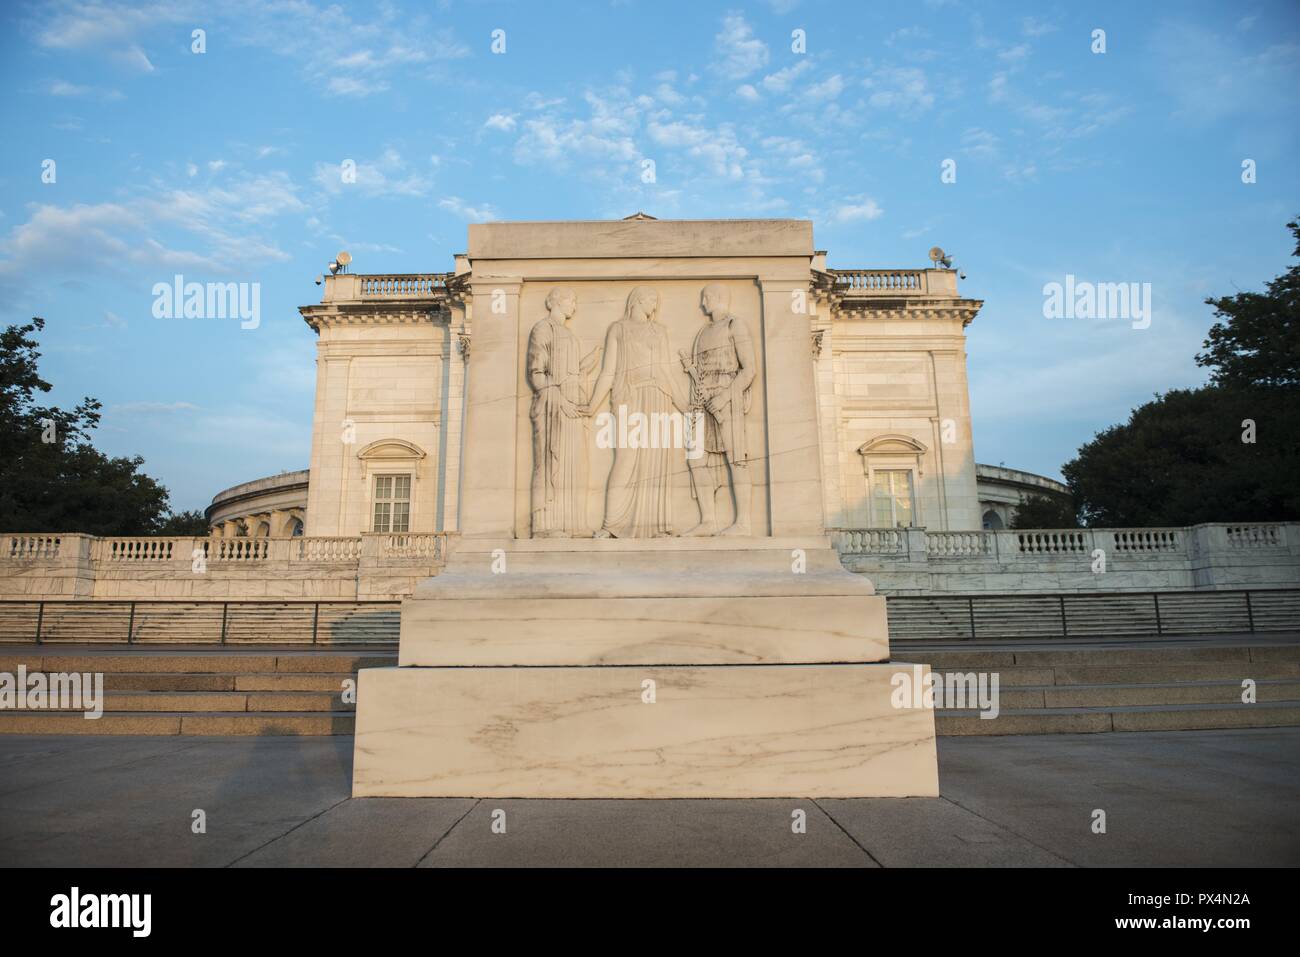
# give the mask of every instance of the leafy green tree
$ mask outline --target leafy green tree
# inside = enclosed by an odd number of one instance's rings
[[[153,534],[169,515],[167,490],[141,470],[142,457],[110,457],[92,448],[89,435],[99,423],[101,403],[88,397],[69,411],[39,401],[53,386],[39,375],[37,341],[33,336],[44,328],[44,319],[34,317],[29,324],[8,327],[0,336],[0,530],[43,532],[83,532],[98,535]]]
[[[1210,330],[1204,345],[1206,351],[1196,356],[1197,364],[1212,369],[1212,382],[1225,387],[1300,387],[1300,266],[1299,262],[1284,274],[1269,282],[1265,293],[1244,292],[1228,297],[1206,299],[1220,319]],[[1300,219],[1287,224],[1297,240],[1293,256],[1300,260]]]
[[[1029,495],[1015,508],[1010,525],[1011,529],[1033,529],[1076,528],[1079,524],[1077,514],[1071,495],[1039,493]]]
[[[157,534],[175,536],[205,536],[209,534],[209,525],[202,512],[195,510],[189,510],[169,515],[158,527]]]
[[[1196,363],[1211,370],[1211,384],[1198,389],[1169,391],[1134,410],[1127,422],[1099,432],[1062,470],[1081,518],[1088,526],[1183,526],[1202,522],[1285,521],[1300,519],[1300,322],[1300,266],[1267,283],[1266,292],[1207,299],[1219,321],[1212,326]],[[1300,260],[1300,220],[1288,224],[1297,242],[1294,254]]]
[[[1241,390],[1210,386],[1200,389],[1171,391],[1136,409],[1127,423],[1110,427],[1080,448],[1078,456],[1061,469],[1087,526],[1102,527],[1181,526],[1205,522],[1290,520],[1300,516],[1300,444],[1300,396],[1295,389]]]

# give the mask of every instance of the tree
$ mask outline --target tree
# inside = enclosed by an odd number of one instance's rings
[[[1080,448],[1078,456],[1061,468],[1086,526],[1102,527],[1183,526],[1202,522],[1290,520],[1300,516],[1300,448],[1295,437],[1300,434],[1300,395],[1294,390],[1237,390],[1212,385],[1201,389],[1171,391],[1136,409],[1127,423],[1110,427]]]
[[[156,533],[169,514],[167,489],[139,470],[144,460],[139,457],[109,457],[93,448],[88,438],[100,421],[101,403],[88,397],[70,411],[39,403],[39,397],[53,387],[39,375],[37,343],[33,335],[44,329],[44,320],[36,317],[24,326],[9,326],[0,336],[0,529],[42,532],[83,532],[98,535],[132,535]]]
[[[1089,526],[1183,526],[1202,522],[1279,521],[1300,519],[1300,365],[1300,263],[1267,284],[1266,292],[1207,299],[1219,321],[1212,326],[1196,363],[1211,370],[1211,384],[1198,389],[1170,391],[1135,409],[1127,422],[1100,432],[1062,469],[1082,521]],[[1295,256],[1300,260],[1300,219],[1287,224],[1296,238]]]
[[[205,536],[209,534],[209,524],[203,513],[196,510],[189,510],[169,515],[158,527],[157,534],[175,536]]]
[[[1076,509],[1070,495],[1060,494],[1034,493],[1029,495],[1015,508],[1010,525],[1011,529],[1032,529],[1077,528],[1079,523]]]
[[[1205,299],[1206,303],[1214,307],[1216,316],[1223,320],[1212,327],[1204,344],[1205,352],[1196,356],[1197,364],[1212,369],[1212,382],[1232,388],[1300,386],[1300,266],[1299,262],[1286,272],[1268,283],[1266,293],[1243,292],[1229,297]],[[1293,256],[1300,258],[1300,223],[1299,219],[1287,224],[1297,240]]]

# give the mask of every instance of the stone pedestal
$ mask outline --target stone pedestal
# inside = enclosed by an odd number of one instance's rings
[[[403,606],[399,667],[364,670],[359,683],[353,794],[357,796],[623,797],[932,796],[938,793],[933,712],[891,706],[891,678],[911,665],[890,664],[884,603],[865,578],[844,571],[825,537],[806,538],[607,540],[467,540],[460,543],[443,574],[425,581]]]
[[[399,667],[361,672],[353,772],[356,796],[670,797],[875,796],[937,795],[933,712],[892,707],[892,678],[912,667],[890,664],[885,603],[866,578],[845,571],[825,535],[810,296],[819,288],[811,223],[792,220],[659,222],[642,216],[615,222],[482,224],[469,227],[470,282],[460,290],[474,347],[467,373],[458,541],[443,573],[420,584],[403,606]]]

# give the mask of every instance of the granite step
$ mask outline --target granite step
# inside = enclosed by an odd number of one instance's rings
[[[217,650],[209,652],[177,652],[159,649],[124,651],[119,646],[111,652],[76,653],[22,652],[0,654],[0,671],[14,672],[20,664],[30,671],[63,672],[223,674],[336,673],[354,672],[359,668],[394,666],[397,662],[396,655],[350,654],[298,652],[252,655]]]
[[[247,693],[191,691],[114,691],[105,689],[102,709],[104,713],[167,712],[188,713],[213,712],[288,712],[353,711],[356,705],[342,701],[341,691],[276,691]],[[48,710],[79,711],[83,709],[52,707]]]
[[[1300,662],[1272,661],[1257,661],[1166,663],[1146,665],[1063,665],[1044,667],[999,666],[968,660],[940,665],[927,661],[919,654],[905,661],[931,664],[933,671],[945,673],[998,673],[1002,688],[1045,685],[1160,684],[1205,681],[1239,681],[1247,677],[1257,680],[1300,680]]]
[[[353,733],[355,717],[352,711],[269,711],[247,712],[210,711],[188,712],[106,712],[101,718],[90,720],[78,713],[51,711],[0,711],[0,734],[84,735],[88,734],[135,735],[348,735]]]
[[[1069,733],[1097,733],[1131,731],[1167,731],[1267,727],[1291,727],[1300,725],[1300,700],[1245,704],[1174,704],[1093,708],[1052,708],[1004,709],[993,719],[981,718],[978,711],[937,711],[936,730],[939,735],[1003,735]]]

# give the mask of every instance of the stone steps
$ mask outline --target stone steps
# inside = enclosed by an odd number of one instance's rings
[[[143,712],[105,713],[100,719],[88,720],[78,713],[44,711],[38,712],[0,712],[0,734],[41,734],[196,735],[344,735],[353,733],[354,717],[353,712]]]
[[[999,680],[998,717],[989,720],[951,700],[943,703],[964,707],[939,707],[936,712],[936,731],[942,735],[987,735],[1205,729],[1300,725],[1300,644],[1291,639],[1221,641],[1153,640],[1120,645],[1113,642],[981,643],[967,647],[894,642],[895,657],[929,664],[937,674],[997,675]],[[1255,680],[1256,704],[1241,702],[1244,679]]]
[[[85,648],[0,650],[0,671],[15,672],[20,663],[30,671],[103,673],[104,679],[104,714],[89,721],[78,711],[0,711],[0,734],[266,735],[328,735],[353,733],[355,705],[341,701],[345,681],[356,679],[357,669],[396,665],[396,654],[380,649],[352,652],[275,649],[258,655],[229,649],[139,648],[124,650],[120,645],[107,648]]]
[[[998,673],[1000,717],[982,720],[976,711],[940,708],[935,717],[939,734],[982,735],[1200,729],[1300,725],[1300,643],[1221,643],[1164,641],[1127,646],[1054,643],[1048,647],[1003,641],[962,648],[897,641],[893,653],[899,661],[927,663],[942,673]],[[0,648],[0,672],[14,672],[21,663],[31,671],[104,673],[104,716],[92,721],[72,712],[0,710],[0,733],[200,735],[352,734],[354,706],[341,701],[344,684],[360,668],[393,666],[397,659],[390,647],[350,651],[269,649],[253,655],[243,650],[118,647]],[[1240,700],[1243,678],[1255,679],[1258,704],[1244,705]]]
[[[1295,726],[1300,725],[1300,699],[1252,704],[1171,704],[1128,707],[1003,709],[996,719],[982,719],[976,711],[936,711],[936,732],[941,735],[993,735],[1188,730]]]

